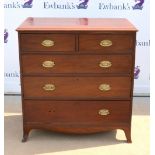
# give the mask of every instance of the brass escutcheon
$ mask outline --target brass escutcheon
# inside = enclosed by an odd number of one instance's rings
[[[55,63],[54,61],[44,61],[42,64],[42,66],[46,68],[50,68],[54,67]]]
[[[112,45],[112,41],[110,40],[103,40],[100,42],[100,46],[104,47],[108,47]]]
[[[112,63],[109,61],[101,61],[99,65],[101,68],[108,68],[112,66]]]
[[[41,44],[46,47],[50,47],[54,46],[54,41],[50,40],[44,40],[44,42],[43,40]]]
[[[45,84],[43,88],[45,91],[54,91],[55,89],[55,85],[53,84]]]
[[[107,91],[111,90],[111,88],[109,84],[102,84],[99,86],[99,90],[102,91]]]
[[[105,116],[110,114],[109,110],[107,109],[100,109],[98,113],[100,115]]]

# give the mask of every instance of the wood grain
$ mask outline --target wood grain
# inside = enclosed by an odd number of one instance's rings
[[[22,32],[29,31],[50,31],[48,30],[57,31],[67,31],[65,30],[72,31],[82,31],[80,30],[89,31],[98,31],[96,30],[105,31],[137,31],[137,30],[127,19],[121,18],[80,18],[39,18],[34,17],[36,18],[28,17],[17,29],[17,31],[24,31]]]
[[[125,74],[130,74],[131,72],[132,59],[131,55],[58,55],[38,54],[24,54],[26,55],[22,55],[23,71],[26,74],[45,74],[62,73],[66,74],[71,73],[69,74],[74,73],[78,74],[83,73],[91,73],[93,74],[98,73],[102,73]],[[103,68],[99,66],[102,61],[110,61],[112,65],[111,67],[107,68]],[[42,63],[43,64],[46,61],[50,61],[54,62],[54,66],[50,68],[43,67]]]
[[[129,77],[24,77],[23,81],[24,85],[24,97],[39,97],[63,99],[75,99],[73,100],[83,99],[87,100],[88,98],[91,99],[96,99],[113,98],[120,99],[124,98],[129,99],[130,97],[131,82],[131,78]],[[55,90],[53,91],[46,91],[42,88],[47,84],[54,84],[55,86]],[[99,86],[102,84],[109,84],[111,88],[111,90],[107,91],[103,91],[99,90]]]
[[[91,35],[80,35],[79,38],[79,50],[82,51],[90,51],[94,53],[95,52],[103,52],[101,53],[107,52],[120,53],[125,53],[131,51],[133,42],[133,36],[131,35],[122,35],[116,34],[118,35],[112,34],[105,34],[95,35],[89,34]],[[112,43],[112,45],[108,47],[104,47],[100,45],[100,42],[103,40],[110,40]]]
[[[27,34],[21,35],[21,45],[22,51],[37,51],[35,52],[42,51],[46,51],[50,52],[55,51],[64,51],[68,52],[75,51],[75,36],[72,34],[66,34],[68,35],[60,34],[52,34],[46,33],[48,34]],[[48,47],[46,47],[41,44],[44,40],[50,40],[54,41],[54,46]]]
[[[51,123],[80,124],[105,124],[110,124],[119,122],[124,123],[129,121],[129,116],[125,114],[129,113],[129,108],[130,102],[128,101],[39,101],[27,100],[25,101],[24,102],[25,106],[24,107],[26,114],[27,112],[26,118],[26,122],[43,123]],[[99,115],[99,110],[102,110],[100,109],[105,109],[109,110],[109,114],[105,116],[103,116]]]

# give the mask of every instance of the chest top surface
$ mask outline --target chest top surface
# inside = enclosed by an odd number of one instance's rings
[[[137,31],[137,30],[127,19],[121,18],[36,18],[28,17],[17,29],[17,31],[70,31],[91,31],[95,30],[100,31]]]

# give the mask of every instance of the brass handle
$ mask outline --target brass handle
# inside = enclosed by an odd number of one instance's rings
[[[101,61],[99,65],[101,68],[108,68],[112,66],[112,63],[109,61]]]
[[[109,84],[102,84],[99,86],[99,90],[102,91],[107,91],[111,90],[111,88]]]
[[[100,42],[100,46],[104,47],[108,47],[112,45],[112,41],[110,40],[103,40]]]
[[[54,91],[55,89],[55,85],[53,84],[45,84],[43,88],[45,91]]]
[[[98,113],[100,115],[105,116],[110,114],[109,110],[107,109],[100,109]]]
[[[42,64],[42,66],[46,68],[50,68],[54,67],[55,63],[54,61],[44,61]]]
[[[41,44],[46,47],[50,47],[54,46],[54,41],[50,40],[44,40],[44,42],[43,40]]]

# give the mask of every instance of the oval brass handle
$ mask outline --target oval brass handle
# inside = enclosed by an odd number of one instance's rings
[[[109,84],[102,84],[99,86],[99,90],[102,91],[107,91],[111,90],[111,88]]]
[[[108,68],[112,66],[112,63],[109,61],[101,61],[99,65],[101,68]]]
[[[108,47],[112,45],[112,41],[110,40],[103,40],[100,42],[100,46],[104,47]]]
[[[42,66],[46,68],[50,68],[54,67],[55,63],[54,61],[44,61],[42,64]]]
[[[54,41],[50,40],[44,40],[44,42],[43,40],[41,44],[46,47],[50,47],[54,46]]]
[[[43,88],[45,91],[54,91],[55,89],[55,85],[53,84],[45,84]]]
[[[100,109],[98,113],[100,115],[105,116],[110,114],[109,110],[107,109]]]

